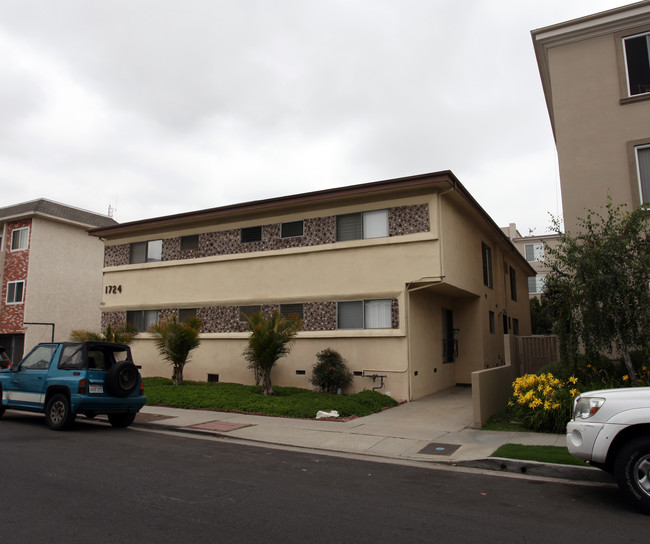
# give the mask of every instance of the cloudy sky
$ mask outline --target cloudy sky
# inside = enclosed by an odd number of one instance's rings
[[[116,221],[123,222],[315,190],[445,170],[452,171],[500,226],[515,222],[522,234],[547,232],[551,215],[561,214],[557,158],[529,31],[632,2],[607,0],[0,0],[0,207],[42,197],[104,214],[112,207]]]

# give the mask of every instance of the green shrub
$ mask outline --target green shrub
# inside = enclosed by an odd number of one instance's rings
[[[310,383],[324,392],[331,393],[337,393],[339,388],[342,390],[352,382],[352,375],[347,366],[345,359],[337,352],[327,347],[316,355],[318,361],[313,368]]]

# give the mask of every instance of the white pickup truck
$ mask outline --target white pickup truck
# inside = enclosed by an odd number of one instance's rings
[[[626,498],[646,513],[650,515],[650,387],[626,388],[592,391],[581,394],[574,401],[573,419],[567,425],[567,447],[572,455],[588,461],[593,465],[614,475],[621,490]]]

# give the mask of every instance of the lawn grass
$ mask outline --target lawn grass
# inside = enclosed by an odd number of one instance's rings
[[[515,417],[511,409],[507,406],[491,416],[489,420],[482,427],[483,430],[501,431],[516,432],[533,432],[524,427],[522,423],[516,421]]]
[[[399,404],[393,398],[374,391],[365,391],[347,396],[316,392],[299,388],[274,386],[274,396],[263,396],[261,386],[252,386],[230,383],[211,383],[187,381],[181,386],[174,386],[170,379],[158,377],[143,378],[147,405],[161,405],[189,409],[203,409],[219,411],[231,411],[278,416],[302,418],[315,418],[318,411],[338,411],[340,417],[363,416],[378,412],[385,408]]]
[[[498,457],[510,459],[536,461],[546,463],[588,466],[586,462],[571,455],[566,447],[550,446],[537,446],[514,444],[504,444],[493,453],[490,457]]]

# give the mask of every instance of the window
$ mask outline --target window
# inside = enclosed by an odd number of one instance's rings
[[[197,316],[197,309],[195,308],[186,308],[182,309],[179,309],[178,314],[178,321],[180,322],[184,322],[188,320],[189,319],[198,317]]]
[[[300,303],[295,304],[280,304],[280,313],[285,317],[295,316],[302,320],[304,317],[304,305]]]
[[[543,292],[545,283],[545,275],[541,274],[533,277],[528,277],[528,286],[529,294],[538,294]]]
[[[628,37],[623,39],[627,75],[628,95],[632,96],[650,92],[650,33]]]
[[[637,172],[639,183],[639,190],[642,204],[650,202],[650,145],[643,146],[639,146],[635,148],[637,165]]]
[[[26,250],[29,244],[29,227],[25,227],[12,230],[11,247],[11,251]]]
[[[515,335],[519,335],[519,321],[517,318],[513,318],[512,322],[513,324],[513,334]]]
[[[525,257],[527,261],[544,261],[544,244],[540,242],[532,244],[525,244]]]
[[[58,348],[58,346],[52,345],[39,345],[24,359],[20,367],[21,370],[47,370],[54,354]]]
[[[487,287],[492,288],[493,286],[492,255],[491,248],[486,244],[482,241],[482,256],[483,278],[484,283]]]
[[[286,222],[281,224],[281,238],[299,237],[303,236],[304,230],[304,221],[300,220],[298,221]]]
[[[241,242],[244,243],[256,242],[262,240],[262,226],[256,226],[254,227],[241,228]]]
[[[381,329],[392,328],[392,301],[389,299],[382,300],[354,301],[339,302],[337,305],[337,329]]]
[[[199,250],[199,235],[194,235],[182,236],[180,240],[180,249],[184,251],[191,250]]]
[[[6,304],[18,304],[23,303],[24,298],[24,281],[11,281],[7,283],[7,291]]]
[[[494,334],[496,331],[495,318],[495,314],[493,311],[489,311],[489,329],[490,333]]]
[[[510,266],[509,268],[510,288],[511,299],[514,301],[518,300],[517,299],[516,275],[516,272],[514,268]]]
[[[342,215],[337,216],[337,241],[344,241],[375,238],[388,236],[388,210],[378,210]]]
[[[159,312],[156,310],[139,310],[137,311],[127,311],[127,322],[135,326],[139,332],[145,332],[151,329],[154,324],[159,321]]]
[[[162,240],[155,240],[144,242],[132,243],[130,249],[130,264],[153,262],[158,262],[162,260]]]
[[[239,307],[239,321],[245,322],[246,320],[254,314],[261,311],[261,305],[246,305]]]

